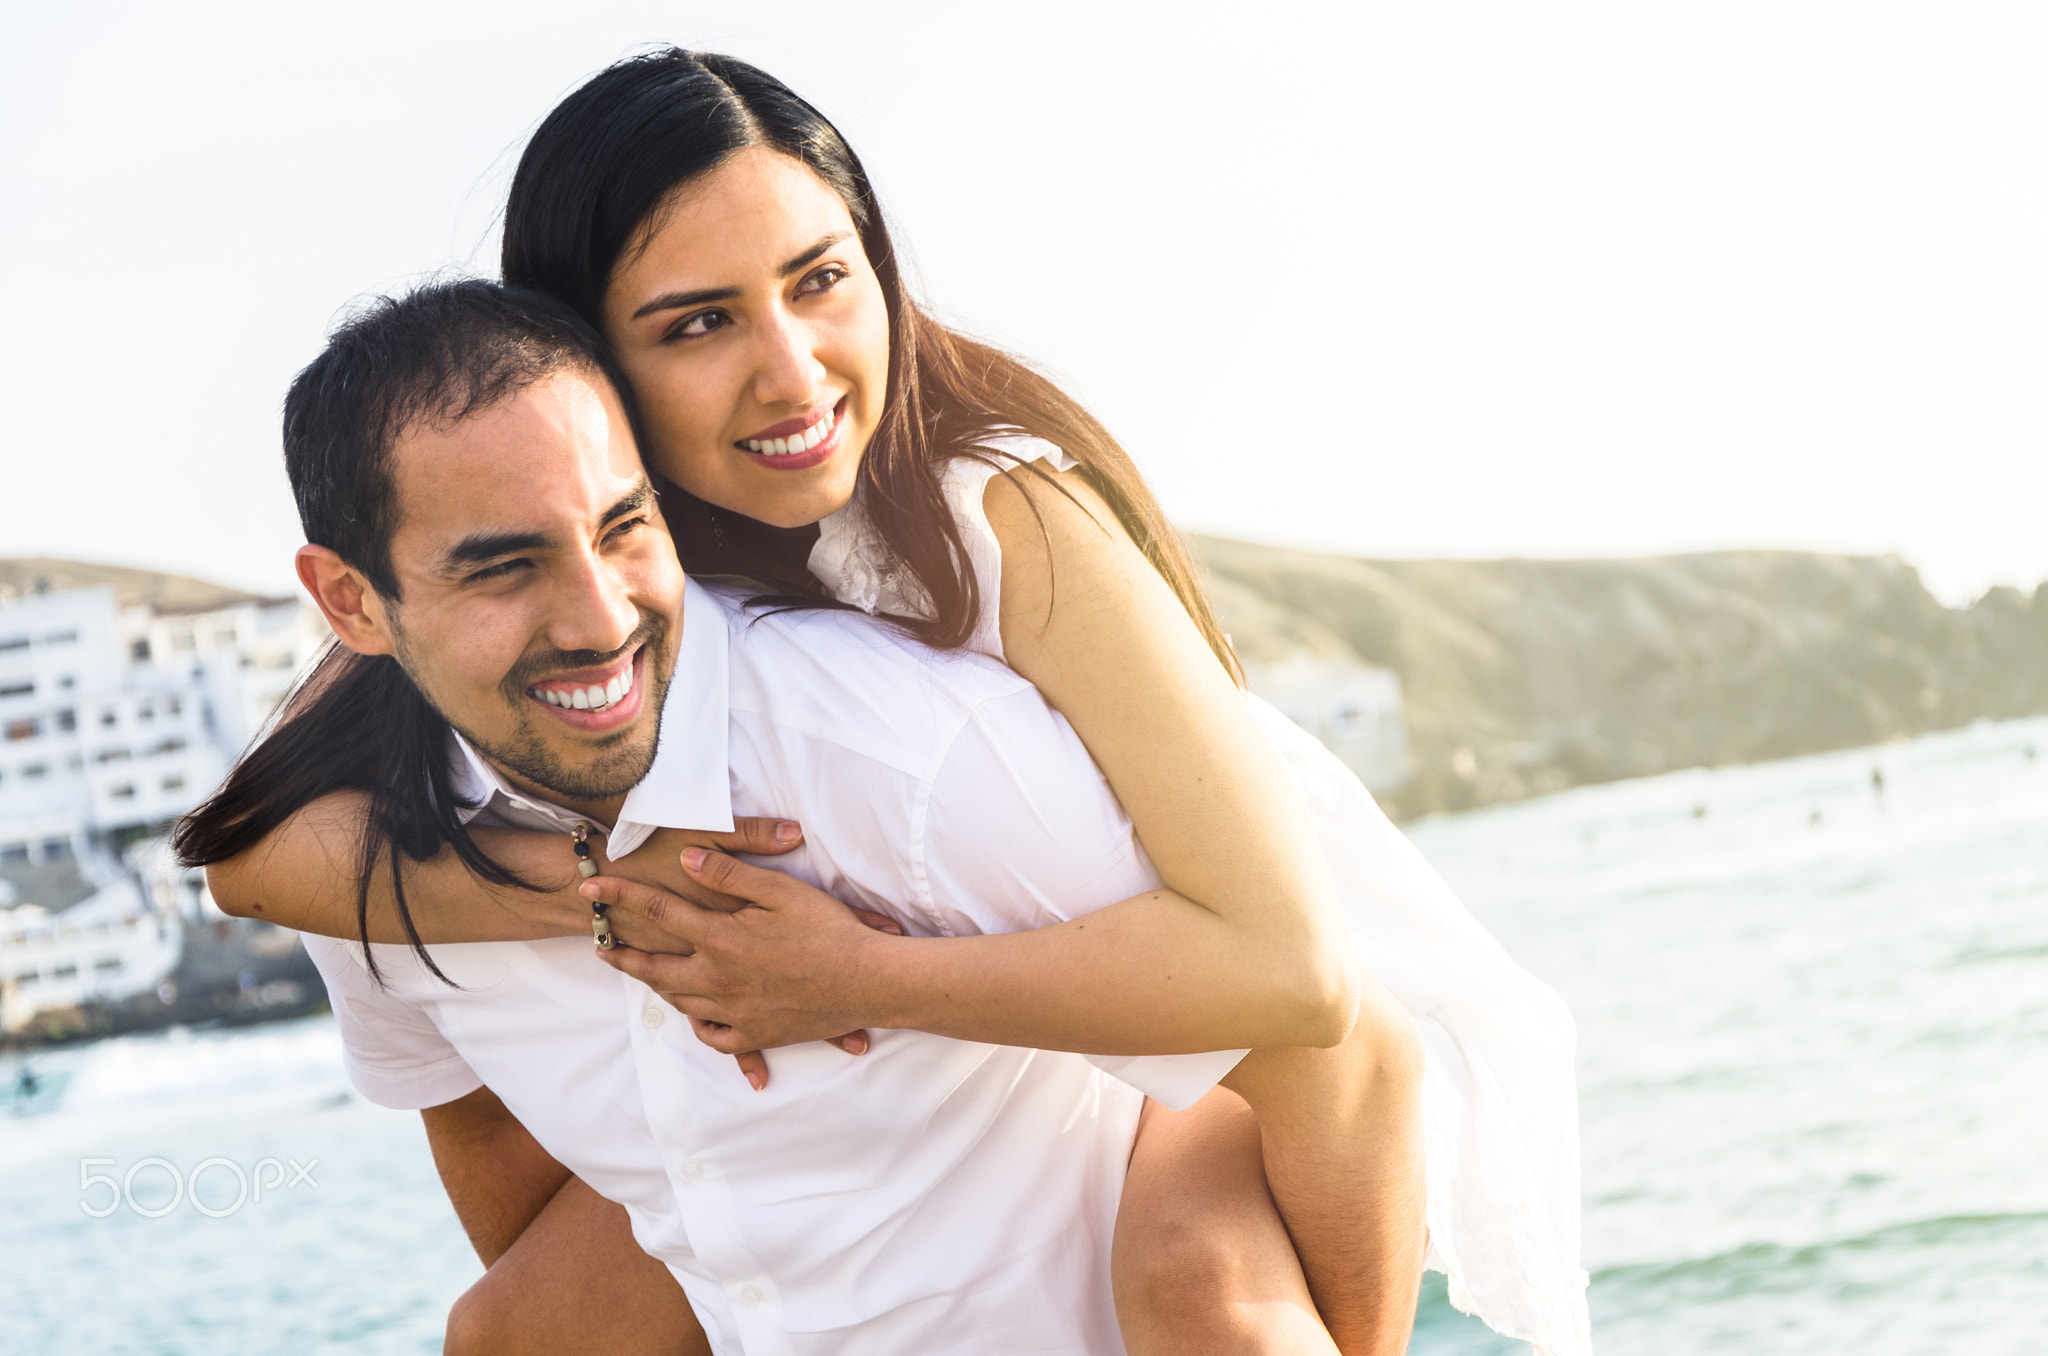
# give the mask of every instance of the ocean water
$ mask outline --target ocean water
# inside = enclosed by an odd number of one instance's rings
[[[2048,1351],[2048,719],[1973,728],[1880,748],[1606,786],[1410,826],[1413,837],[1508,948],[1570,1001],[1580,1021],[1586,1243],[1597,1348],[1607,1356],[1740,1352],[1758,1356],[2003,1356]],[[332,1021],[322,1018],[234,1032],[125,1038],[37,1057],[38,1093],[0,1106],[0,1351],[52,1353],[436,1352],[447,1305],[480,1271],[436,1183],[416,1117],[377,1110],[347,1093]],[[1411,1351],[1426,1356],[1523,1351],[1444,1305],[1440,1280],[1427,1292]],[[19,1060],[0,1061],[0,1091],[14,1086]]]

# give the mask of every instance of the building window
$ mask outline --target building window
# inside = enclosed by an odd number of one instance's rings
[[[163,778],[161,786],[164,792],[175,792],[183,789],[186,785],[185,778],[181,775],[173,775]]]
[[[10,742],[32,739],[41,733],[40,721],[30,718],[8,722],[5,727],[5,738]]]
[[[30,646],[30,639],[26,636],[17,636],[0,639],[0,653],[26,649]]]
[[[0,683],[0,698],[33,695],[35,688],[33,680],[11,680]]]
[[[72,847],[68,839],[56,838],[45,840],[41,846],[41,856],[43,861],[48,862],[67,860],[72,856]]]
[[[122,960],[118,955],[98,958],[94,965],[95,972],[99,974],[118,973],[122,968]]]
[[[99,720],[102,727],[111,728],[117,724],[117,713],[114,708],[104,709]]]
[[[74,979],[77,974],[77,965],[73,962],[66,962],[53,966],[49,976],[54,980]]]
[[[46,635],[44,639],[46,644],[58,644],[75,643],[79,637],[79,633],[75,630],[57,632]]]
[[[129,761],[132,755],[130,750],[125,747],[111,747],[100,750],[95,756],[94,762],[102,764],[118,761]]]
[[[125,783],[111,787],[108,793],[111,799],[117,799],[132,800],[135,796],[135,785]]]
[[[155,713],[155,708],[148,700],[139,703],[135,713],[138,720],[153,720]]]
[[[182,708],[180,697],[174,695],[168,695],[161,699],[162,708],[165,714],[174,716],[181,714]]]
[[[163,740],[149,750],[151,754],[164,754],[173,753],[184,750],[187,746],[185,739],[178,737],[171,737]]]
[[[29,846],[25,843],[10,844],[0,849],[0,865],[14,866],[27,865],[30,861]]]
[[[48,765],[40,763],[26,764],[22,769],[22,774],[24,778],[34,779],[46,776],[48,772]]]
[[[145,638],[134,641],[131,646],[131,658],[137,662],[148,662],[151,657],[151,649],[150,642]]]
[[[59,677],[58,682],[58,687],[63,690],[72,690],[75,686],[76,680],[74,675],[68,674],[64,674]]]
[[[76,712],[71,709],[63,709],[56,712],[54,716],[55,729],[62,732],[72,732],[76,730],[77,726]]]

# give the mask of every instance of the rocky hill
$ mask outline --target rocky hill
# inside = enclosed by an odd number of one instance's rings
[[[2048,583],[2030,595],[1998,588],[1967,609],[1945,608],[1899,559],[1757,551],[1594,561],[1374,561],[1195,537],[1192,542],[1209,569],[1226,627],[1248,658],[1269,659],[1292,652],[1351,657],[1394,668],[1402,676],[1415,777],[1389,804],[1408,815],[1527,797],[1585,783],[1857,746],[1967,723],[2048,711]]]
[[[1401,674],[1415,777],[1386,803],[1403,816],[1511,800],[1594,782],[1864,745],[1957,725],[2048,711],[2048,583],[2031,594],[1997,588],[1969,608],[1945,608],[1899,559],[1753,551],[1617,560],[1394,561],[1357,559],[1195,536],[1226,627],[1247,659],[1270,660],[1301,653],[1387,665]],[[184,576],[50,559],[0,559],[0,594],[110,583],[123,598],[171,611],[222,605],[251,595]]]
[[[244,601],[258,601],[259,595],[185,576],[142,569],[40,557],[0,558],[0,600],[35,592],[112,585],[121,607],[146,604],[163,613],[206,611]]]

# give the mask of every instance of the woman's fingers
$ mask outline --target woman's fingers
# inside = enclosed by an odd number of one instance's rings
[[[767,1086],[769,1075],[767,1062],[763,1053],[757,1050],[739,1052],[735,1057],[743,1075],[756,1091],[761,1091]],[[716,1024],[697,1022],[693,1018],[693,1025],[697,1026],[700,1039],[706,1038],[705,1026],[715,1027]],[[706,1039],[707,1044],[717,1048],[715,1041]],[[731,1028],[718,1028],[729,1033]]]
[[[789,852],[803,843],[801,826],[794,821],[769,817],[735,816],[733,830],[729,832],[701,831],[697,830],[687,831],[685,837],[691,844],[727,852],[742,852],[760,855],[774,855]]]
[[[866,1031],[855,1031],[841,1036],[829,1038],[827,1042],[849,1054],[857,1056],[866,1053],[871,1043]]]
[[[701,941],[708,912],[692,902],[654,886],[618,877],[598,876],[585,881],[580,888],[581,896],[594,903],[604,903],[608,909],[623,909],[647,921],[663,932],[682,939],[693,948]]]
[[[693,846],[681,853],[681,863],[686,873],[695,881],[711,890],[752,903],[761,903],[773,894],[777,886],[790,879],[782,873],[750,865],[727,854]]]
[[[903,936],[902,928],[895,920],[881,913],[849,905],[847,906],[863,924],[872,929],[884,932],[891,935]]]

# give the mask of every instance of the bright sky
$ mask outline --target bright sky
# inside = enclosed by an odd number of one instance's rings
[[[494,218],[523,138],[559,96],[608,61],[651,41],[732,51],[778,74],[834,118],[869,165],[939,311],[1048,365],[1117,431],[1185,527],[1376,556],[1609,555],[1758,545],[1904,554],[1951,601],[2048,572],[2048,7],[2025,3],[1758,0],[1203,4],[705,3],[357,0],[347,5],[13,4],[0,9],[0,249],[11,324],[0,337],[0,554],[40,553],[158,566],[283,592],[299,535],[275,449],[282,390],[349,299],[449,265],[495,266]]]

